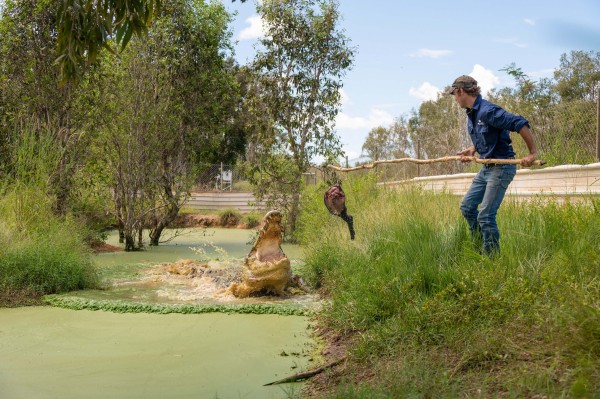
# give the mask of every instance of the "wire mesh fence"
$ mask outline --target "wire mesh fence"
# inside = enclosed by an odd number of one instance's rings
[[[197,193],[210,192],[219,193],[238,192],[253,192],[252,187],[245,174],[244,169],[241,165],[213,164],[202,164],[197,166],[197,176],[192,191]],[[314,185],[327,178],[320,168],[312,167],[302,175],[303,181],[305,185]]]
[[[250,191],[241,167],[236,165],[218,164],[201,164],[197,166],[197,176],[195,180],[195,184],[192,191],[197,192],[233,192]]]
[[[547,162],[547,166],[552,166],[576,164],[582,165],[598,162],[598,147],[600,102],[598,90],[587,99],[553,103],[543,106],[526,102],[499,104],[512,113],[523,115],[530,123],[538,151],[538,158]],[[464,110],[454,103],[443,122],[443,127],[425,124],[418,127],[410,141],[410,148],[404,148],[398,152],[403,154],[402,158],[407,156],[422,159],[433,159],[452,155],[470,145],[470,140],[467,130]],[[379,182],[387,182],[411,179],[417,177],[448,175],[478,171],[480,164],[452,161],[423,165],[408,162],[378,165],[375,171]],[[237,165],[208,164],[199,166],[196,184],[193,190],[197,192],[251,192],[252,188],[244,174],[243,168]],[[303,175],[305,184],[312,185],[331,178],[329,171],[314,167]],[[517,133],[510,133],[517,158],[527,155],[528,150],[524,142]],[[357,164],[367,164],[373,161],[363,156]],[[371,170],[360,170],[353,174],[370,173]]]
[[[598,162],[598,148],[600,101],[598,91],[585,100],[573,100],[549,104],[545,106],[526,102],[508,104],[499,104],[512,113],[523,115],[530,123],[538,152],[538,159],[544,160],[550,166],[577,164],[582,165]],[[410,155],[416,158],[427,159],[439,158],[452,155],[470,145],[464,110],[454,108],[446,115],[445,129],[440,129],[433,126],[420,126],[415,133],[411,144]],[[384,182],[429,176],[448,175],[479,170],[479,165],[453,161],[428,165],[419,165],[412,163],[387,164],[377,166],[378,180]],[[511,133],[512,143],[516,153],[516,157],[520,158],[528,154],[527,146],[517,133]],[[369,163],[372,161],[368,159],[360,163]]]

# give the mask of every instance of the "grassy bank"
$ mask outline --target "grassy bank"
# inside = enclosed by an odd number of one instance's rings
[[[502,252],[496,260],[481,256],[473,244],[458,208],[459,198],[448,195],[435,195],[417,190],[397,191],[373,190],[373,180],[355,179],[344,183],[349,213],[354,216],[357,239],[351,242],[343,220],[328,215],[322,203],[322,190],[317,190],[306,202],[302,219],[302,237],[307,246],[307,279],[328,293],[331,301],[320,319],[324,327],[337,332],[353,342],[349,367],[332,388],[330,396],[339,398],[474,397],[506,396],[511,397],[595,397],[600,394],[600,209],[598,200],[580,204],[517,203],[507,199],[499,211]]]
[[[98,278],[89,251],[84,245],[82,232],[84,228],[69,218],[61,220],[53,216],[43,192],[38,190],[22,186],[4,192],[0,199],[0,306],[11,306],[42,303],[37,300],[43,295],[57,293],[86,288],[98,288]]]

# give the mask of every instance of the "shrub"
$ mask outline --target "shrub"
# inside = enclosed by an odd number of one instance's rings
[[[219,212],[219,219],[220,225],[225,226],[233,226],[237,225],[240,221],[241,219],[241,215],[238,211],[231,209],[225,209]]]
[[[60,220],[53,216],[45,196],[37,189],[25,186],[20,186],[0,196],[0,226],[0,244],[3,248],[0,252],[0,302],[3,298],[32,296],[37,297],[45,294],[63,292],[78,289],[98,287],[98,278],[89,252],[83,243],[87,230],[70,217]]]
[[[249,214],[244,216],[242,220],[249,228],[253,228],[258,226],[260,224],[260,220],[261,218],[257,216],[252,214]]]
[[[98,287],[98,278],[90,257],[83,253],[75,250],[65,243],[53,242],[52,237],[34,239],[11,247],[0,255],[0,291],[7,293],[20,293],[31,296],[40,296],[46,294],[65,292],[73,290]]]

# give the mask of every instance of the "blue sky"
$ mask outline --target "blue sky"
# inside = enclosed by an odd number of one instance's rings
[[[367,133],[374,127],[390,125],[396,117],[408,114],[425,100],[436,98],[438,92],[460,75],[467,74],[476,78],[484,90],[513,85],[512,79],[500,70],[513,62],[532,78],[551,77],[553,70],[559,66],[561,54],[576,50],[600,50],[600,0],[542,1],[511,0],[482,2],[456,0],[446,1],[340,0],[341,26],[357,51],[353,68],[344,79],[342,110],[336,121],[336,131],[350,160],[358,158]],[[243,3],[224,0],[228,9],[238,12],[233,27],[237,61],[243,64],[251,60],[255,52],[254,45],[260,32],[260,21],[256,14],[253,0]]]

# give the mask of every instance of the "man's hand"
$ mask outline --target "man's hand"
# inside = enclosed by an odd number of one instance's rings
[[[457,156],[458,155],[462,156],[460,160],[463,162],[471,162],[471,159],[464,157],[472,157],[475,153],[476,151],[474,146],[472,146],[462,151],[457,152]]]
[[[521,159],[520,165],[524,167],[528,167],[531,166],[536,159],[537,157],[536,153],[531,153],[525,157]]]

